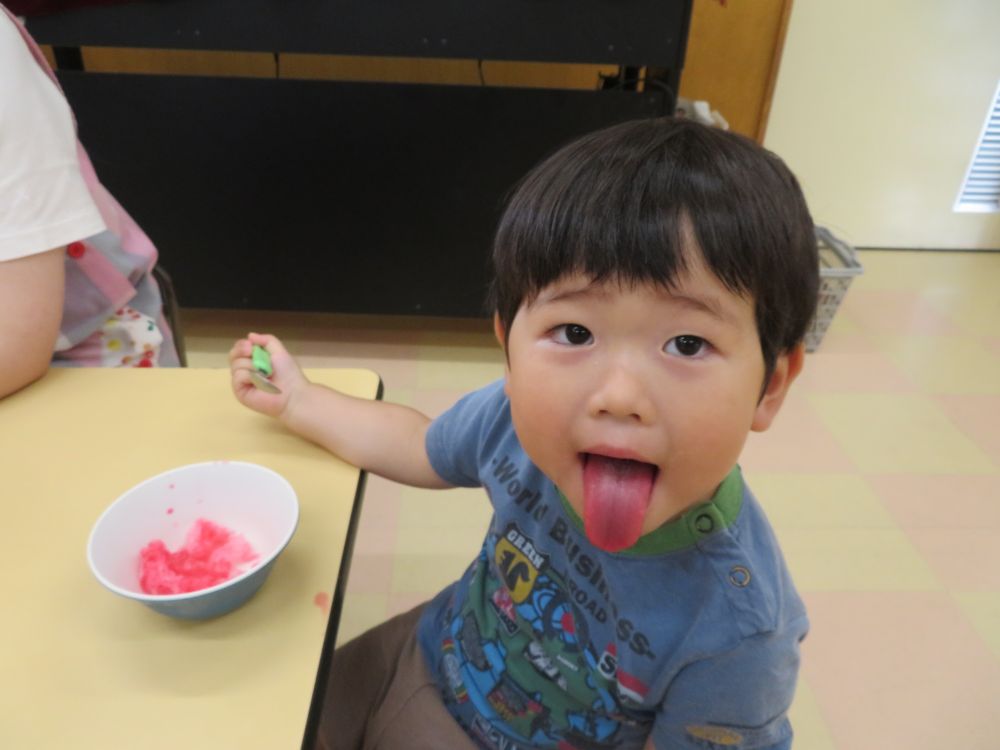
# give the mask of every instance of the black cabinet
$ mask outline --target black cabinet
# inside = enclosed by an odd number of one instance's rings
[[[640,92],[629,80],[594,91],[241,78],[58,72],[78,120],[80,135],[102,180],[157,244],[184,306],[460,316],[482,315],[490,239],[506,192],[539,158],[578,134],[623,120],[670,113],[684,54],[691,0],[434,0],[162,0],[96,7],[29,19],[29,29],[38,41],[60,47],[111,46],[600,63],[614,63],[629,71],[645,68],[658,80]]]

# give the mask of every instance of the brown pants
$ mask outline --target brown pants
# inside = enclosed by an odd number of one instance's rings
[[[416,627],[424,604],[366,632],[335,651],[330,670],[327,691],[317,737],[317,750],[475,750],[476,746],[448,712],[428,671],[422,651],[416,640]]]

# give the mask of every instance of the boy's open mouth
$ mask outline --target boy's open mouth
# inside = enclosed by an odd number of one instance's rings
[[[632,459],[618,458],[592,453],[582,453],[581,457],[583,466],[584,506],[584,524],[587,537],[596,546],[610,552],[618,551],[632,546],[641,536],[643,522],[650,502],[652,490],[659,470],[655,465]]]

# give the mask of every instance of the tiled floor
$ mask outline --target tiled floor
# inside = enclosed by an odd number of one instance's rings
[[[741,461],[747,477],[767,509],[813,620],[793,714],[798,750],[996,750],[1000,745],[997,715],[1000,708],[1000,253],[867,252],[860,254],[866,272],[854,282],[819,351],[808,357],[806,369],[771,432],[752,436]],[[437,414],[462,393],[501,375],[503,361],[485,322],[368,319],[358,317],[184,311],[191,366],[223,366],[230,341],[250,327],[280,334],[306,366],[364,366],[381,373],[388,398]],[[479,547],[490,511],[482,493],[466,490],[439,492],[401,488],[373,476],[369,482],[341,630],[342,640],[427,597],[459,574]]]

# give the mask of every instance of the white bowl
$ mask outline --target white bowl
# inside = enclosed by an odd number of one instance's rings
[[[143,603],[160,613],[184,619],[207,619],[227,613],[243,604],[257,591],[267,577],[276,559],[289,542],[297,526],[299,511],[297,498],[293,488],[282,476],[265,467],[245,462],[219,461],[178,467],[151,478],[128,490],[105,510],[94,525],[87,546],[88,563],[97,580],[114,593]],[[213,587],[187,593],[159,595],[144,594],[139,583],[140,551],[152,540],[161,539],[170,551],[179,550],[195,521],[204,518],[243,536],[259,556],[250,569]]]

